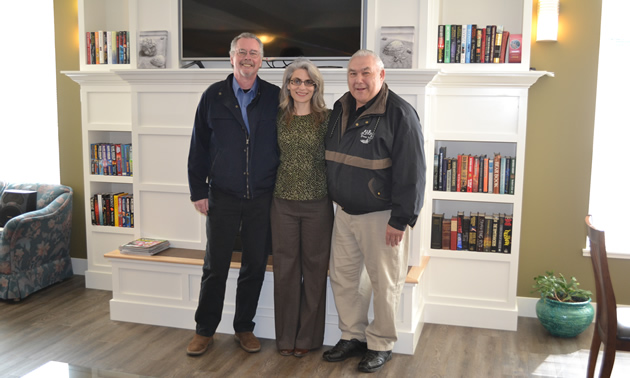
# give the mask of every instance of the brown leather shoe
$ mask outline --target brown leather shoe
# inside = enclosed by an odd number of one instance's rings
[[[307,349],[302,349],[296,348],[293,353],[294,356],[297,357],[302,357],[308,353],[310,351]]]
[[[207,350],[209,346],[213,344],[213,337],[207,337],[196,334],[195,335],[192,340],[189,344],[186,351],[188,355],[193,356],[198,356],[202,354]]]
[[[250,353],[258,352],[261,348],[261,345],[259,341],[256,337],[252,332],[236,332],[235,335],[235,340],[240,343],[241,348]]]

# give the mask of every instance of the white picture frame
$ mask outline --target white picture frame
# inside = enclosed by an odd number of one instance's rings
[[[379,51],[379,55],[384,63],[385,68],[407,68],[409,69],[414,67],[414,44],[415,26],[382,26],[381,30]]]
[[[141,31],[138,33],[137,60],[137,69],[161,69],[166,68],[168,60],[167,59],[168,31],[161,30],[159,31]]]

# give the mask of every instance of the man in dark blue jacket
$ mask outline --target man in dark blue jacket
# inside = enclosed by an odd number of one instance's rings
[[[242,259],[237,288],[234,321],[235,338],[246,352],[260,351],[260,342],[254,335],[254,318],[264,277],[270,244],[269,212],[279,159],[276,129],[279,88],[259,78],[257,73],[262,64],[263,43],[252,33],[242,33],[231,42],[230,57],[234,72],[223,81],[212,84],[203,94],[197,108],[188,161],[188,173],[191,199],[197,211],[207,216],[207,244],[198,307],[195,315],[196,333],[186,352],[194,356],[203,354],[212,343],[214,334],[221,320],[227,279],[235,240],[240,228],[242,245]]]

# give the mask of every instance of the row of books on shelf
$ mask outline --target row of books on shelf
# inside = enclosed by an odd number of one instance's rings
[[[117,227],[125,227],[134,228],[134,203],[133,194],[122,192],[118,193],[99,193],[94,195],[90,198],[91,216],[92,225],[112,226]]]
[[[98,31],[94,32],[86,32],[86,64],[130,64],[130,57],[129,48],[130,44],[128,31]]]
[[[514,194],[516,163],[516,158],[495,153],[493,158],[486,155],[470,155],[460,154],[455,158],[446,156],[446,147],[440,147],[438,151],[434,156],[433,190],[455,192],[472,192],[502,194]]]
[[[170,247],[170,242],[164,239],[144,238],[140,238],[129,242],[119,247],[119,251],[124,254],[141,255],[146,255],[148,256],[156,254],[165,250]]]
[[[438,40],[437,63],[521,63],[521,56],[522,34],[511,34],[501,25],[488,25],[484,27],[478,27],[475,23],[465,25],[438,25]]]
[[[512,224],[513,220],[512,215],[502,214],[487,214],[479,212],[472,212],[468,215],[464,215],[464,211],[456,213],[457,215],[450,218],[446,217],[442,214],[435,213],[432,215],[431,238],[431,249],[439,249],[503,253],[507,254],[511,253],[512,243]]]
[[[133,176],[133,150],[131,144],[96,143],[90,144],[91,165],[90,163],[91,174],[99,175],[122,176]]]

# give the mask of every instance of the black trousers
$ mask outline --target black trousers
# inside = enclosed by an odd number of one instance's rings
[[[235,332],[249,332],[254,330],[255,323],[253,321],[256,311],[265,273],[268,255],[271,249],[270,226],[270,210],[272,191],[253,199],[242,199],[213,189],[210,194],[207,221],[207,245],[205,254],[198,307],[195,316],[197,334],[208,337],[214,335],[221,320],[222,315],[227,281],[235,239],[240,227],[242,244],[242,260],[237,285],[235,314],[233,325]]]

